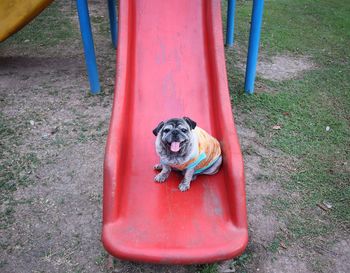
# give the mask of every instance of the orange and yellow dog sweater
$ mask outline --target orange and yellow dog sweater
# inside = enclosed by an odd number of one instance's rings
[[[219,158],[221,155],[221,149],[218,140],[213,137],[204,130],[197,126],[193,131],[197,135],[198,143],[198,154],[188,161],[180,165],[171,165],[171,167],[176,169],[182,171],[186,169],[195,169],[195,174],[199,174],[210,168]]]

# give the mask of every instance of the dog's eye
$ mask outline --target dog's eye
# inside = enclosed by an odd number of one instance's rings
[[[162,131],[165,133],[167,133],[171,130],[167,128]]]
[[[184,128],[180,130],[184,133],[187,133],[188,131],[188,130]]]

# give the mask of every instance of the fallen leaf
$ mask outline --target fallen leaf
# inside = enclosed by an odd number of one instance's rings
[[[327,206],[322,203],[318,203],[317,206],[323,210],[326,211],[330,210],[329,209]]]
[[[323,201],[323,205],[329,209],[331,209],[332,208],[332,204],[326,201]]]

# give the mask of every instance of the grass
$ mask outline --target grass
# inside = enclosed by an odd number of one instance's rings
[[[294,173],[286,170],[290,178],[281,182],[284,189],[288,192],[296,192],[301,196],[298,202],[288,198],[281,200],[270,200],[270,207],[276,210],[282,218],[287,216],[288,227],[295,237],[307,241],[318,236],[326,236],[341,226],[345,229],[350,228],[350,212],[347,207],[350,202],[350,177],[347,165],[350,158],[350,130],[349,126],[350,114],[350,68],[349,64],[350,24],[350,2],[336,0],[328,1],[311,1],[307,0],[291,1],[266,1],[260,52],[262,56],[271,56],[279,54],[285,54],[293,56],[308,56],[316,65],[316,69],[306,72],[300,78],[276,82],[257,78],[257,82],[277,92],[262,92],[249,96],[243,94],[243,72],[237,72],[233,62],[227,61],[228,75],[235,75],[235,79],[230,82],[234,104],[240,112],[248,115],[245,121],[248,126],[255,129],[268,145],[281,150],[288,156],[298,159],[297,169]],[[237,7],[237,17],[236,42],[244,49],[247,42],[251,1],[239,1]],[[320,216],[324,221],[317,221],[316,213],[318,204],[324,201],[331,203],[333,208]],[[231,50],[227,50],[226,54],[228,59],[234,56]],[[273,125],[281,125],[281,130],[272,130]]]
[[[0,204],[4,206],[4,210],[1,211],[0,216],[0,229],[6,228],[14,222],[13,215],[15,210],[15,206],[18,202],[13,201],[12,193],[16,191],[20,187],[27,186],[33,182],[31,175],[33,171],[39,164],[39,160],[34,152],[20,152],[16,149],[22,144],[22,136],[26,128],[26,124],[17,120],[5,119],[3,115],[0,112],[0,174],[1,172],[0,181]]]
[[[272,92],[259,92],[251,96],[243,94],[244,72],[235,67],[236,50],[226,49],[228,76],[232,93],[233,103],[237,112],[245,115],[245,125],[254,129],[268,146],[279,149],[288,157],[297,161],[296,171],[284,170],[275,175],[285,192],[285,197],[267,200],[267,208],[274,210],[287,225],[292,238],[305,246],[318,243],[317,238],[331,236],[340,229],[344,231],[350,229],[350,211],[347,206],[350,202],[350,176],[348,167],[350,156],[350,79],[350,51],[348,46],[350,42],[350,2],[335,0],[322,0],[318,1],[306,0],[291,1],[287,0],[265,1],[263,25],[261,39],[260,56],[267,58],[280,54],[298,57],[308,57],[315,65],[315,69],[306,72],[298,78],[276,82],[257,77],[256,85],[264,86],[264,90],[276,90]],[[243,56],[245,56],[248,40],[252,1],[237,1],[235,39]],[[267,249],[274,254],[279,247],[280,237],[274,240]],[[321,210],[316,206],[325,201],[333,206],[327,213]],[[226,22],[226,1],[223,3],[223,21]],[[292,193],[298,193],[299,199],[288,197]],[[280,130],[273,130],[274,125],[282,126]],[[331,238],[328,243],[333,243]]]
[[[218,271],[218,265],[214,263],[215,264],[205,264],[198,267],[198,272],[203,273],[217,273]]]
[[[110,39],[109,34],[110,36],[110,28],[109,21],[107,18],[99,16],[91,16],[91,23],[95,25],[98,31],[97,33],[104,36],[106,40],[107,39]]]
[[[24,44],[29,43],[32,45],[43,47],[48,47],[55,46],[63,42],[67,42],[72,39],[76,36],[77,31],[72,25],[70,20],[67,20],[66,14],[63,17],[62,6],[64,5],[72,8],[75,6],[64,2],[70,2],[68,1],[54,1],[51,5],[42,12],[40,16],[37,17],[31,22],[18,32],[6,40],[3,44],[9,44],[13,46],[23,45]]]
[[[245,95],[234,93],[234,102],[240,107],[249,109],[248,112],[252,113],[250,124],[263,137],[268,138],[271,145],[282,150],[287,154],[299,158],[301,162],[298,173],[294,175],[292,181],[298,181],[315,196],[308,201],[330,198],[336,204],[349,196],[347,179],[349,175],[340,166],[349,159],[350,135],[349,125],[350,113],[350,82],[348,76],[350,72],[350,67],[348,61],[350,36],[343,27],[350,28],[350,18],[341,11],[340,7],[349,12],[350,4],[339,1],[320,1],[316,4],[311,1],[282,1],[283,5],[274,1],[268,1],[265,8],[267,10],[265,26],[269,31],[263,32],[264,41],[271,41],[275,53],[284,52],[295,53],[290,49],[299,47],[304,52],[320,63],[318,69],[304,73],[302,78],[275,83],[266,81],[264,83],[279,90],[276,94],[262,93],[247,97]],[[281,34],[285,33],[277,27],[283,9],[297,11],[286,13],[284,19],[285,29],[293,29],[286,37]],[[339,203],[334,211],[336,217],[345,221],[349,221],[349,215],[339,208],[346,203]],[[306,28],[308,36],[292,34],[294,29],[300,30]],[[264,124],[254,122],[259,114],[267,119]],[[271,130],[274,124],[282,125],[282,129],[277,131]],[[320,45],[328,50],[326,55],[320,55]],[[322,43],[323,39],[338,41],[337,43]],[[245,3],[239,7],[245,10],[249,4]],[[327,58],[332,58],[333,62],[327,65]],[[263,46],[261,53],[266,54]],[[320,31],[311,31],[314,27]],[[305,7],[310,8],[312,12],[308,11]],[[318,20],[321,14],[322,20]],[[326,131],[327,126],[331,129]],[[304,10],[303,14],[298,12]]]

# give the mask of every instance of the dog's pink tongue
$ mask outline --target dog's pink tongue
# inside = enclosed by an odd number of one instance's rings
[[[180,142],[173,142],[172,141],[171,146],[170,148],[172,152],[178,152],[180,149]]]

